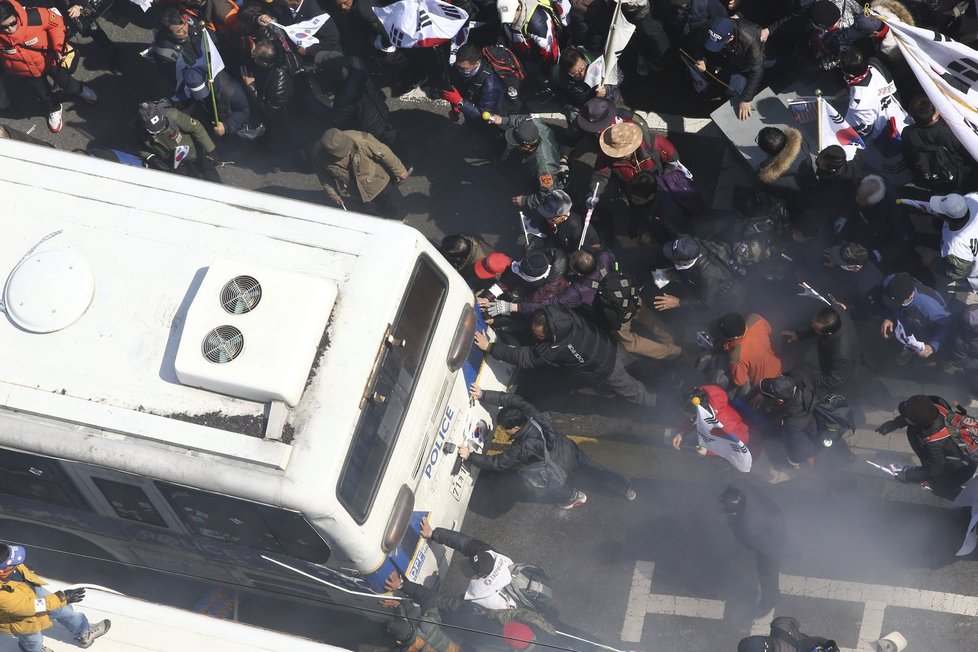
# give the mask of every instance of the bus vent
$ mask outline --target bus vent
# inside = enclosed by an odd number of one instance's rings
[[[232,361],[240,354],[244,347],[244,340],[242,332],[233,326],[223,325],[215,328],[206,335],[201,346],[202,355],[212,363],[222,364]]]
[[[220,295],[221,304],[226,312],[237,315],[247,313],[256,308],[261,298],[262,292],[261,286],[257,280],[250,276],[243,275],[234,277],[223,286]]]

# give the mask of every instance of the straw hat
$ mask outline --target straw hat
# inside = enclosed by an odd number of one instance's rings
[[[600,139],[600,148],[608,156],[614,158],[620,158],[630,155],[639,147],[643,139],[642,129],[636,123],[625,122],[613,125],[602,132]]]

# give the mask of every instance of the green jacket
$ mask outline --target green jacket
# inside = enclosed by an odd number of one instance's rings
[[[538,120],[537,125],[540,136],[540,143],[532,154],[525,155],[524,164],[532,176],[532,182],[533,192],[522,196],[524,207],[528,210],[535,210],[553,190],[563,189],[565,181],[560,171],[559,162],[560,158],[557,140],[554,128]],[[500,126],[505,129],[516,126],[532,117],[528,115],[512,115],[507,117],[503,117]]]
[[[178,166],[174,165],[176,149],[182,145],[189,146],[189,151],[183,161],[193,161],[205,154],[209,154],[215,150],[215,145],[202,123],[173,107],[169,107],[163,110],[169,125],[157,134],[151,134],[144,132],[143,148],[138,155],[145,160],[156,155],[168,162],[168,167],[175,170]]]
[[[326,193],[338,205],[341,199],[355,194],[350,191],[349,185],[352,178],[363,201],[370,202],[384,190],[394,177],[405,175],[407,171],[404,165],[391,149],[366,132],[347,130],[342,132],[354,141],[353,152],[342,160],[335,160],[319,142],[315,145],[312,152],[312,165]]]

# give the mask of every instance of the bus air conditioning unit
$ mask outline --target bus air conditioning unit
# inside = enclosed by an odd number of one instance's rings
[[[300,273],[282,271],[234,261],[217,260],[210,265],[187,311],[174,364],[177,378],[182,384],[259,402],[281,401],[294,407],[300,400],[337,295],[337,288],[334,282]]]

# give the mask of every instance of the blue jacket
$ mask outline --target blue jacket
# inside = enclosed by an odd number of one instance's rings
[[[460,109],[466,120],[482,121],[481,114],[486,111],[497,115],[503,113],[503,106],[506,96],[506,87],[487,62],[483,60],[479,71],[471,77],[464,77],[453,68],[451,72],[453,83],[463,97]]]
[[[952,323],[951,316],[941,295],[914,278],[916,291],[913,299],[909,305],[896,308],[887,308],[891,319],[900,321],[908,335],[913,335],[916,339],[929,345],[937,352],[949,334]],[[892,274],[883,279],[883,288],[887,287],[895,275]]]

